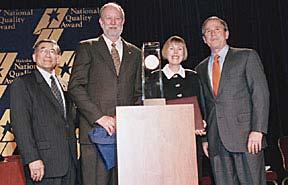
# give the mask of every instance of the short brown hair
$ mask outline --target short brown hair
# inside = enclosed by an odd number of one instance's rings
[[[205,27],[208,21],[213,20],[218,20],[224,27],[224,31],[228,31],[228,26],[226,22],[227,21],[225,21],[222,19],[216,16],[212,16],[208,18],[203,22],[202,27],[202,35],[206,34],[205,33]]]
[[[164,59],[167,59],[167,53],[169,46],[173,43],[179,43],[183,45],[184,53],[183,60],[186,60],[188,56],[188,53],[185,41],[184,40],[184,39],[178,36],[171,36],[164,44],[162,50],[162,55]]]
[[[51,39],[44,39],[40,40],[35,44],[33,48],[34,48],[34,54],[38,48],[39,48],[40,44],[45,43],[50,43],[56,46],[56,50],[57,54],[61,54],[61,50],[58,44],[55,40]]]

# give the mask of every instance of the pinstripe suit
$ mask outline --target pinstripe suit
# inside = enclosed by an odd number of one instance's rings
[[[103,163],[95,147],[90,141],[88,137],[88,132],[97,125],[95,121],[105,115],[115,116],[116,106],[129,105],[133,105],[141,96],[141,54],[138,48],[122,39],[123,45],[123,56],[121,64],[119,76],[117,76],[113,61],[109,50],[102,35],[98,38],[82,41],[76,55],[68,89],[68,90],[72,97],[80,112],[80,131],[81,153],[81,165],[84,185],[96,184],[102,185],[111,183],[116,184],[116,170],[114,169],[107,171],[104,167]]]
[[[247,183],[258,185],[265,184],[264,167],[263,150],[256,155],[248,153],[247,146],[248,135],[252,131],[267,133],[269,109],[269,94],[268,87],[262,64],[258,55],[254,50],[234,48],[230,47],[224,61],[219,87],[218,94],[215,98],[208,73],[208,67],[209,57],[202,61],[196,68],[201,80],[204,92],[206,113],[207,129],[207,137],[209,145],[209,156],[215,176],[217,184],[227,184],[227,179],[222,178],[222,172],[226,173],[230,173],[229,169],[215,167],[215,160],[219,154],[235,156],[241,155],[247,162],[240,168],[249,175],[254,182]],[[242,166],[235,159],[237,165],[233,164],[230,166]],[[264,138],[262,147],[266,146]],[[228,181],[228,184],[234,183]],[[219,163],[223,162],[220,159]],[[238,173],[238,178],[241,178]]]
[[[50,88],[43,77],[40,72],[36,69],[31,74],[23,76],[15,80],[11,86],[10,92],[11,98],[11,119],[14,133],[16,138],[16,142],[24,164],[27,165],[31,162],[38,160],[44,161],[45,171],[44,179],[65,176],[68,171],[76,160],[76,141],[74,131],[73,116],[73,109],[72,102],[67,98],[65,99],[66,105],[66,112],[67,118],[66,120],[60,110],[60,106],[56,99],[52,93]],[[25,167],[25,171],[27,178],[30,178],[29,170]]]

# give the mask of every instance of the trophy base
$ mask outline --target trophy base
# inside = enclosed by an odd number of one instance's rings
[[[144,106],[157,105],[166,105],[166,99],[164,98],[152,98],[150,99],[145,99],[143,100],[143,104]]]

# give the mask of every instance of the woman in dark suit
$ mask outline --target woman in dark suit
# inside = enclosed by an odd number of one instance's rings
[[[180,98],[184,97],[197,96],[199,104],[201,110],[203,110],[204,103],[203,98],[200,81],[198,76],[196,72],[192,70],[188,69],[184,69],[181,64],[181,63],[187,59],[188,54],[186,45],[184,39],[178,36],[172,36],[165,42],[162,50],[162,54],[163,58],[167,60],[169,64],[166,64],[162,70],[162,77],[164,96],[167,100]],[[201,179],[202,173],[202,154],[203,154],[200,140],[199,136],[197,136],[196,140],[197,144],[197,153],[198,173],[199,179]],[[202,130],[197,130],[195,134],[202,135],[206,133]]]
[[[201,98],[202,94],[201,93],[200,82],[197,74],[195,71],[188,69],[184,69],[181,64],[182,62],[186,60],[188,55],[186,45],[184,40],[180,37],[176,36],[171,36],[165,43],[162,50],[162,54],[163,58],[167,60],[169,64],[166,64],[162,70],[162,78],[163,84],[164,96],[167,100],[185,97],[193,96],[197,96],[199,102],[202,102]]]

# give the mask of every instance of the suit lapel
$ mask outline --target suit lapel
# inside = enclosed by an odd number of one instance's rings
[[[131,57],[133,53],[132,52],[129,46],[126,41],[122,39],[123,45],[123,55],[121,64],[120,68],[120,72],[119,74],[121,75],[125,69],[128,69],[129,61],[131,61]]]
[[[211,94],[211,96],[214,96],[213,90],[211,85],[211,81],[209,77],[208,69],[209,57],[208,57],[204,60],[204,64],[202,70],[203,77],[204,83],[205,85],[206,83],[207,87],[209,90]]]
[[[233,53],[231,49],[230,47],[225,58],[224,63],[222,69],[220,81],[219,85],[218,96],[222,92],[227,80],[230,80],[227,78],[227,74],[229,74],[229,72],[233,64]]]
[[[70,102],[68,102],[68,101],[69,97],[68,99],[69,94],[67,92],[67,86],[65,89],[65,84],[64,86],[63,81],[59,80],[60,77],[56,76],[57,79],[59,83],[64,96],[65,108],[66,118],[67,116],[69,111],[68,110],[70,106]]]
[[[109,67],[115,74],[116,76],[116,71],[113,60],[108,47],[106,44],[106,43],[102,35],[99,38],[99,48],[96,50],[99,50],[100,55],[102,55],[103,62],[104,61],[105,61]]]
[[[67,119],[66,117],[67,121],[69,119],[69,115],[67,114],[72,110],[70,110],[72,106],[73,105],[71,101],[70,102],[69,93],[67,91],[63,91],[63,92],[65,99],[66,111],[66,115]]]
[[[99,44],[100,54],[101,54],[103,58],[103,62],[104,60],[110,68],[115,74],[116,76],[116,71],[113,60],[107,45],[106,44],[104,39],[103,36],[100,36],[99,39]],[[123,39],[122,38],[123,48],[123,55],[120,67],[120,70],[119,75],[124,72],[120,72],[123,71],[128,68],[125,66],[129,65],[129,60],[130,62],[131,57],[133,54],[128,43]]]
[[[39,87],[42,92],[49,100],[58,110],[59,111],[57,111],[62,118],[65,119],[61,112],[61,108],[59,104],[56,99],[52,93],[51,89],[41,74],[38,70],[34,70],[34,72],[36,79],[37,84],[38,82]]]

